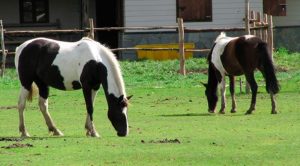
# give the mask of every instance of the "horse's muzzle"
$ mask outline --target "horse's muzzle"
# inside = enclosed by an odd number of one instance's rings
[[[120,137],[125,137],[129,134],[126,132],[119,132],[116,134]]]
[[[208,112],[211,113],[215,113],[215,110],[212,110],[208,109]]]

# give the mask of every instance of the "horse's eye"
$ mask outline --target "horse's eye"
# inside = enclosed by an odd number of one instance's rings
[[[127,101],[125,99],[121,101],[120,104],[121,107],[127,107],[128,105]]]

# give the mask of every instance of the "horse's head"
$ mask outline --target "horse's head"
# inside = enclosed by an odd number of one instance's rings
[[[127,136],[129,132],[127,111],[128,105],[128,100],[133,96],[128,97],[124,97],[124,95],[122,95],[118,98],[113,95],[110,95],[108,115],[108,117],[116,131],[117,131],[117,135],[121,137]]]
[[[205,90],[205,94],[207,98],[208,104],[208,110],[209,108],[208,112],[213,113],[215,112],[215,109],[217,104],[218,98],[216,89],[215,89],[211,87],[210,86],[210,85],[203,83],[202,83],[206,89]]]

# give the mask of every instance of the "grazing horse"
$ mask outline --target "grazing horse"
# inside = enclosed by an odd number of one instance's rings
[[[65,42],[44,38],[36,38],[25,42],[16,48],[15,63],[21,85],[20,95],[18,103],[19,117],[19,129],[22,137],[28,137],[29,135],[25,127],[24,118],[24,111],[26,102],[26,98],[31,98],[34,84],[39,89],[39,108],[43,115],[49,130],[53,135],[62,136],[63,134],[55,125],[48,111],[48,105],[49,87],[67,91],[80,89],[82,88],[86,105],[87,113],[85,127],[87,131],[87,136],[100,137],[97,132],[93,123],[93,106],[96,94],[102,84],[108,105],[108,117],[116,131],[118,136],[126,136],[129,132],[127,116],[127,110],[129,97],[126,96],[125,87],[118,62],[111,51],[107,48],[99,43],[88,38],[83,38],[76,42]]]
[[[272,105],[272,109],[271,113],[276,115],[276,103],[274,97],[275,94],[279,92],[279,87],[277,79],[275,74],[275,70],[270,52],[268,45],[259,38],[251,35],[247,35],[239,37],[227,37],[223,31],[217,38],[208,56],[208,61],[209,65],[208,72],[208,84],[203,84],[206,88],[205,93],[207,98],[209,110],[210,113],[214,113],[218,99],[217,93],[218,85],[221,84],[221,106],[220,113],[225,113],[226,102],[225,95],[225,87],[226,83],[225,80],[225,76],[229,76],[230,80],[230,91],[232,99],[232,106],[231,113],[236,113],[236,105],[234,91],[235,80],[235,76],[238,76],[244,74],[247,81],[250,85],[252,93],[251,105],[246,114],[251,114],[255,110],[257,90],[258,87],[254,77],[254,73],[255,69],[260,70],[264,77],[266,82],[266,89],[268,93],[270,93]]]

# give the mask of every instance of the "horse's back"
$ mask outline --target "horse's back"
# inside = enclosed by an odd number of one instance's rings
[[[81,40],[77,42],[65,42],[44,38],[37,38],[25,42],[17,48],[16,57],[15,56],[16,68],[18,69],[21,83],[27,80],[39,79],[43,82],[55,88],[65,90],[69,90],[78,89],[80,86],[73,86],[78,84],[80,81],[80,77],[82,70],[87,63],[92,60],[99,61],[99,53],[97,53],[97,48],[94,48],[96,42],[89,40]]]
[[[251,72],[258,68],[260,64],[260,59],[262,55],[262,54],[259,53],[259,49],[258,46],[266,42],[263,42],[259,37],[247,35],[238,39],[236,45],[236,55],[242,67],[245,72]]]
[[[246,72],[250,72],[254,71],[258,66],[259,68],[259,59],[260,54],[257,53],[257,47],[260,43],[264,43],[263,42],[260,38],[250,35],[246,35],[240,37],[233,40],[227,45],[221,58],[224,65],[224,67],[228,73],[228,74],[235,75],[241,75]]]

